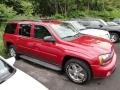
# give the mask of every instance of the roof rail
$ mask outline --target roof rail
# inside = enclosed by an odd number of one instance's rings
[[[41,20],[36,20],[28,19],[16,20],[12,19],[14,20],[8,20],[11,21],[32,21],[39,22]]]
[[[54,19],[43,19],[45,18],[37,20],[28,19],[16,20],[9,20],[9,22],[13,21],[11,22],[18,21],[27,21],[40,22],[47,22],[48,23],[53,22],[57,22],[55,23],[60,22],[60,20]]]

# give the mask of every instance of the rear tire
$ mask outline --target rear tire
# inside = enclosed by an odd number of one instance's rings
[[[88,65],[84,62],[77,59],[72,59],[68,61],[67,61],[65,65],[65,70],[66,74],[70,80],[74,82],[75,83],[79,84],[83,84],[89,81],[90,80],[92,75],[91,76],[91,71]]]
[[[19,55],[18,55],[14,46],[12,45],[11,44],[8,48],[9,55],[12,57],[16,57],[14,58],[19,59]]]
[[[110,38],[111,42],[116,43],[119,41],[119,35],[116,33],[110,33]]]

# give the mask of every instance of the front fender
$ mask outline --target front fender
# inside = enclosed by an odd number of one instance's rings
[[[94,62],[95,59],[96,61],[96,57],[88,55],[89,54],[84,54],[80,52],[69,50],[65,50],[65,53],[63,58],[62,59],[62,63],[63,61],[65,56],[70,56],[71,57],[80,59],[85,61],[89,63],[89,64],[93,64]]]

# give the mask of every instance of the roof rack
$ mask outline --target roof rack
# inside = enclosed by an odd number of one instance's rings
[[[34,20],[28,19],[24,19],[22,20],[9,20],[12,21],[37,21],[39,20]]]

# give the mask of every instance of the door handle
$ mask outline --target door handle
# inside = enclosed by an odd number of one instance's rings
[[[43,45],[41,44],[37,44],[35,45],[41,47]]]
[[[35,44],[33,43],[28,43],[29,46],[33,46]]]

